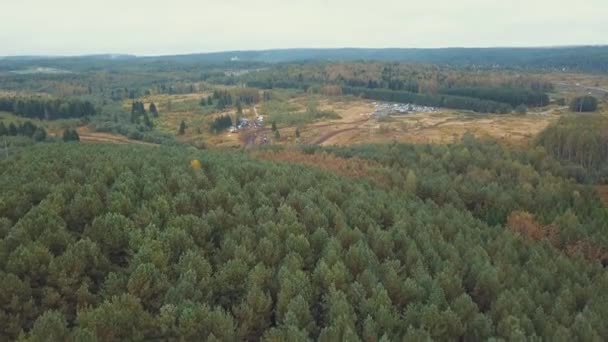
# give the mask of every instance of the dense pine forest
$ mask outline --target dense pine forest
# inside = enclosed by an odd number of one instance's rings
[[[377,186],[373,180],[351,179],[303,167],[257,161],[239,153],[199,152],[178,148],[57,144],[36,145],[0,162],[2,197],[0,204],[2,339],[51,340],[286,340],[482,340],[491,339],[601,340],[608,336],[605,323],[608,279],[600,259],[589,257],[584,250],[565,249],[569,244],[588,240],[605,249],[606,216],[594,194],[567,178],[568,172],[541,152],[514,153],[470,139],[450,148],[394,146],[360,150],[336,150],[329,153],[368,155],[397,173],[389,186]],[[532,239],[532,233],[505,219],[506,207],[529,211],[542,224],[553,222],[559,234],[557,243]],[[192,159],[201,160],[202,169],[189,165]],[[602,221],[595,227],[587,218]],[[474,182],[486,182],[487,190]],[[510,182],[519,182],[518,188],[511,188]],[[455,165],[448,172],[442,165]]]

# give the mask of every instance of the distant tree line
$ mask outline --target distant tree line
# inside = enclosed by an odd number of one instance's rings
[[[548,105],[550,101],[549,96],[543,92],[530,89],[505,87],[456,87],[452,88],[445,88],[440,90],[441,94],[465,97],[469,97],[493,101],[510,104],[513,107],[523,104],[529,107],[540,107]]]
[[[512,112],[513,108],[509,104],[499,102],[468,97],[447,95],[420,94],[403,91],[395,91],[388,89],[375,89],[359,88],[343,87],[343,93],[353,95],[360,96],[369,99],[392,102],[407,103],[411,103],[419,105],[437,107],[442,107],[454,109],[471,110],[476,112],[489,113],[497,113],[504,114]]]
[[[346,86],[353,87],[365,87],[371,89],[385,88],[393,90],[404,91],[415,93],[419,93],[419,83],[415,80],[402,80],[392,79],[388,81],[368,80],[348,79],[343,82]]]
[[[10,123],[7,126],[4,122],[0,122],[0,136],[15,136],[19,135],[26,136],[32,138],[36,141],[42,141],[46,140],[47,134],[46,130],[42,127],[36,125],[30,121],[27,121],[20,124]]]
[[[30,118],[34,118],[50,120],[64,118],[79,118],[96,114],[95,106],[90,101],[75,99],[57,99],[34,97],[5,97],[0,99],[0,111],[10,112],[16,115]]]
[[[252,80],[247,82],[247,85],[250,87],[265,89],[283,88],[284,89],[300,89],[306,91],[314,84],[306,81],[292,80],[287,79],[281,80],[266,79],[264,80]]]

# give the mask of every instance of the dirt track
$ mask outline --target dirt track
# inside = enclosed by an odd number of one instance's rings
[[[312,143],[318,145],[322,144],[335,136],[345,132],[355,130],[359,128],[357,127],[350,127],[352,128],[347,128],[335,131],[330,132],[322,136]]]

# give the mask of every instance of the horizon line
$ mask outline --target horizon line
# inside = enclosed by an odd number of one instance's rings
[[[0,59],[9,58],[77,58],[103,56],[128,57],[140,58],[153,57],[169,57],[195,55],[206,55],[228,53],[262,52],[283,51],[310,50],[408,50],[446,50],[450,49],[481,50],[504,49],[548,49],[571,48],[600,47],[608,47],[608,43],[600,44],[576,44],[554,45],[520,45],[488,46],[469,46],[471,47],[459,46],[431,47],[302,47],[280,48],[242,49],[232,49],[177,53],[144,54],[128,53],[102,53],[62,54],[28,54],[0,55]]]

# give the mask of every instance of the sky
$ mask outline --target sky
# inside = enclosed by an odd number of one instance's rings
[[[162,55],[234,50],[259,50],[279,48],[395,47],[406,48],[586,45],[608,45],[608,0],[309,0],[51,0],[0,0],[0,56],[21,55],[74,55],[108,53],[147,55]]]

